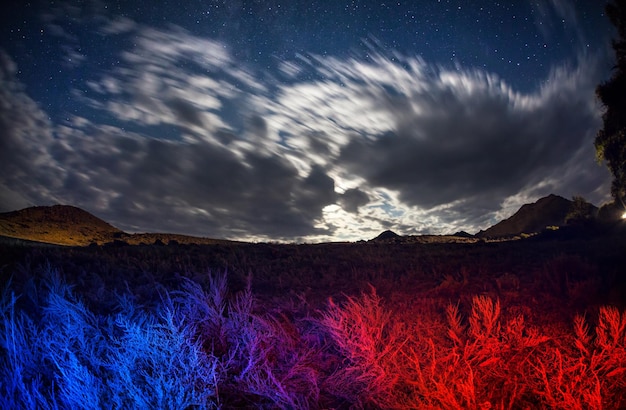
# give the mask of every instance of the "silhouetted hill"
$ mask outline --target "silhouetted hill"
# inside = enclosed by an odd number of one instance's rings
[[[549,226],[563,226],[567,215],[572,209],[573,202],[558,195],[551,194],[548,196],[540,199],[534,203],[524,205],[512,216],[498,223],[484,231],[479,232],[475,236],[481,238],[489,238],[508,237],[518,235],[522,233],[531,233],[540,232]]]
[[[449,243],[474,243],[478,241],[474,236],[462,231],[452,235],[409,235],[401,236],[390,230],[386,230],[376,237],[370,240],[369,242],[385,244],[432,244],[436,243],[440,244]]]
[[[233,241],[195,237],[191,236],[165,233],[140,233],[132,234],[126,233],[84,210],[73,206],[63,205],[56,205],[52,206],[38,206],[0,214],[0,236],[60,245],[85,246],[93,243],[102,244],[114,242],[118,245],[127,244],[152,244],[156,243],[169,244],[203,244],[236,243]]]
[[[0,213],[0,235],[22,239],[64,245],[87,245],[92,242],[102,243],[112,241],[115,237],[123,234],[123,232],[86,211],[76,207],[64,205],[55,205],[53,206],[39,206],[6,213]]]
[[[385,241],[397,239],[401,238],[400,235],[399,235],[394,232],[390,230],[386,230],[373,239],[373,241]]]

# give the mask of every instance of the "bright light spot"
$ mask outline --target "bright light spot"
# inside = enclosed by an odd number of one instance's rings
[[[622,219],[626,220],[626,212],[624,212],[621,217]]]

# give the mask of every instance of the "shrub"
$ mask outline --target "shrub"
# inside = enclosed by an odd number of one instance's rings
[[[345,295],[341,303],[330,301],[313,316],[299,308],[289,312],[279,305],[270,309],[254,297],[249,287],[235,295],[229,294],[226,272],[207,276],[206,287],[184,278],[176,291],[162,287],[160,300],[141,306],[129,292],[118,295],[114,310],[95,313],[57,271],[46,265],[41,277],[23,282],[23,295],[17,296],[15,284],[8,280],[0,296],[0,408],[49,409],[82,408],[315,408],[424,408],[428,409],[487,408],[505,409],[524,408],[590,409],[626,407],[626,314],[614,307],[600,307],[595,324],[590,324],[581,314],[574,317],[571,331],[548,325],[538,327],[526,322],[525,316],[506,310],[505,302],[482,295],[472,297],[466,304],[423,301],[399,314],[378,295],[374,287],[356,296]]]
[[[215,360],[203,352],[193,335],[194,327],[184,319],[176,308],[163,308],[156,315],[133,307],[112,317],[96,316],[73,294],[71,287],[64,283],[56,271],[49,269],[46,273],[47,279],[41,290],[44,295],[39,319],[36,323],[24,313],[16,310],[17,297],[6,289],[2,299],[2,321],[5,332],[0,342],[3,350],[1,372],[3,382],[0,386],[0,402],[2,408],[183,408],[190,406],[205,408],[215,407],[212,399],[215,394]]]
[[[391,405],[399,376],[396,368],[399,350],[404,342],[402,331],[391,319],[391,312],[383,308],[381,299],[376,293],[374,288],[370,287],[370,293],[364,293],[358,298],[347,296],[345,304],[337,305],[331,299],[327,310],[322,313],[320,323],[332,342],[331,346],[340,356],[337,367],[327,381],[327,387],[337,396],[354,403],[367,403],[383,408]]]

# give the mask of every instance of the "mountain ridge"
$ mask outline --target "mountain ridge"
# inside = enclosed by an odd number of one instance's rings
[[[524,234],[538,233],[551,226],[560,227],[566,225],[566,219],[573,209],[574,202],[558,195],[551,194],[537,200],[536,202],[522,205],[519,210],[509,217],[482,231],[478,232],[475,236],[482,239],[509,237]],[[597,212],[598,208],[590,204],[588,204],[592,213]]]
[[[74,246],[86,246],[94,243],[100,245],[109,243],[124,244],[150,244],[154,243],[205,244],[236,243],[236,241],[196,237],[186,235],[163,233],[126,233],[83,209],[69,205],[54,205],[50,206],[34,206],[15,211],[0,213],[0,235],[11,238],[59,245]]]
[[[69,205],[54,205],[30,207],[15,211],[0,213],[0,236],[59,245],[82,246],[93,244],[103,245],[108,243],[125,244],[211,244],[242,243],[242,242],[165,233],[126,233],[83,209]],[[389,243],[475,242],[481,240],[490,240],[540,232],[551,226],[566,226],[565,219],[572,210],[574,202],[557,195],[551,194],[532,203],[522,205],[515,214],[474,235],[461,231],[451,235],[437,235],[401,236],[390,230],[385,231],[369,242]],[[589,204],[593,212],[598,212],[595,206]]]
[[[37,206],[4,213],[0,213],[0,235],[20,239],[63,245],[87,245],[92,242],[101,243],[111,241],[118,235],[122,235],[122,231],[90,213],[80,208],[68,205],[54,205],[52,206]]]

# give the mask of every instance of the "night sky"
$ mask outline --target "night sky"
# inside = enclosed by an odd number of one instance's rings
[[[601,0],[455,1],[186,1],[76,1],[16,2],[0,18],[0,213],[35,205],[68,204],[78,206],[129,232],[165,232],[254,241],[318,241],[370,239],[387,228],[401,234],[442,234],[465,230],[473,234],[514,213],[523,204],[553,193],[569,198],[577,194],[598,205],[609,199],[610,176],[604,165],[596,163],[593,142],[601,123],[601,108],[593,95],[595,87],[610,76],[613,58],[610,42],[613,33]]]

